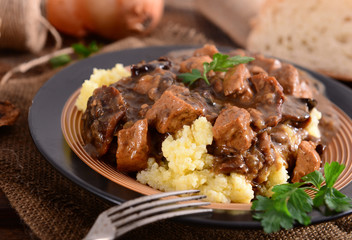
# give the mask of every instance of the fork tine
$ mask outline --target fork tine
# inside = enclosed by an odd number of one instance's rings
[[[197,193],[200,191],[198,190],[184,190],[180,191],[166,192],[160,194],[156,194],[140,197],[133,200],[130,200],[122,204],[111,208],[105,211],[108,216],[115,214],[115,212],[121,211],[127,208],[134,206],[150,201],[157,199],[163,198],[171,196],[181,195],[184,194]]]
[[[139,205],[124,209],[121,211],[116,212],[113,214],[109,214],[109,218],[110,216],[113,222],[132,214],[136,212],[141,212],[142,210],[146,210],[154,207],[159,206],[165,205],[178,202],[183,202],[188,201],[197,200],[207,197],[203,195],[196,195],[194,196],[183,197],[168,199],[163,199],[159,200],[155,199],[154,201],[147,202]]]
[[[101,213],[98,217],[86,236],[85,239],[112,239],[113,236],[117,237],[133,229],[146,224],[163,219],[179,216],[186,215],[209,212],[213,210],[208,208],[185,210],[186,207],[196,207],[208,205],[209,202],[193,201],[206,197],[202,195],[169,198],[165,199],[159,199],[162,198],[184,194],[200,192],[197,190],[183,190],[185,191],[167,192],[160,194],[146,196],[131,200],[119,206],[113,207]],[[118,215],[123,214],[122,218]],[[183,203],[177,203],[179,202],[185,202]]]
[[[167,205],[156,207],[143,211],[135,213],[124,218],[119,221],[113,222],[112,223],[117,229],[124,225],[128,223],[134,222],[142,218],[144,218],[153,215],[165,212],[169,212],[173,210],[189,207],[196,207],[208,205],[211,203],[207,202],[187,202],[189,203],[177,204]]]
[[[212,209],[208,209],[204,208],[206,209],[192,209],[169,212],[168,212],[161,214],[156,215],[146,218],[144,218],[130,224],[124,226],[118,229],[117,229],[116,233],[115,238],[117,238],[123,235],[132,230],[147,224],[161,220],[170,218],[175,217],[190,215],[207,213],[212,212]]]

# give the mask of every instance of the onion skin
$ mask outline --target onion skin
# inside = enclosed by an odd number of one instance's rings
[[[90,32],[112,40],[119,39],[128,36],[138,34],[144,34],[148,33],[154,29],[160,21],[163,13],[164,5],[164,0],[47,0],[47,13],[49,21],[60,31],[71,35],[80,37],[85,35]]]
[[[75,6],[71,0],[47,0],[45,5],[46,9],[46,16],[49,22],[58,30],[66,34],[78,37],[82,37],[86,35],[88,31],[84,27],[82,20],[78,16],[78,12]]]

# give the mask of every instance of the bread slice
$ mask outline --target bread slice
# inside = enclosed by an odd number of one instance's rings
[[[247,46],[248,50],[285,59],[336,78],[344,80],[352,81],[352,0],[341,0],[337,1],[327,0],[267,0],[256,17],[253,22],[252,29],[247,40]]]

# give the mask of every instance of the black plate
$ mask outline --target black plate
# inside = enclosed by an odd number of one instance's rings
[[[154,47],[126,50],[98,55],[78,62],[62,70],[44,84],[35,97],[29,112],[29,125],[31,134],[34,141],[39,150],[46,159],[60,172],[75,183],[97,195],[114,203],[120,203],[140,196],[140,194],[119,185],[107,179],[90,168],[73,153],[67,144],[62,134],[60,123],[61,112],[65,103],[70,96],[80,87],[84,80],[89,79],[92,72],[93,68],[111,68],[117,63],[122,63],[126,65],[134,64],[142,60],[150,61],[166,54],[170,51],[191,48],[192,46],[165,46],[163,47]],[[203,224],[214,227],[247,228],[260,228],[260,223],[252,219],[251,215],[251,211],[237,211],[215,210],[211,216],[185,217],[180,220],[190,223]],[[304,69],[320,81],[326,86],[326,93],[328,98],[342,109],[347,114],[352,118],[352,110],[350,106],[352,99],[352,91],[340,83],[314,72]],[[343,216],[352,212],[351,211],[332,216],[323,216],[317,211],[311,213],[312,223],[317,223],[334,219]],[[352,185],[351,183],[341,191],[351,197],[352,195]]]

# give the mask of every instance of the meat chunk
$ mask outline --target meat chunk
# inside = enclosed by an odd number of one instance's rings
[[[265,122],[265,120],[262,112],[258,111],[258,110],[253,108],[249,108],[248,111],[250,114],[252,122],[252,125],[255,130],[260,130],[265,128],[266,127]]]
[[[305,121],[307,125],[310,116],[308,104],[308,100],[302,99],[296,98],[293,96],[286,96],[284,104],[283,103],[282,114],[283,120],[290,120],[293,125],[298,126],[297,124],[302,125]]]
[[[248,86],[247,79],[251,76],[248,70],[244,64],[240,64],[236,66],[229,69],[226,74],[224,78],[223,86],[224,90],[224,95],[227,96],[235,93],[240,94],[244,92],[246,87],[248,88]]]
[[[153,87],[148,91],[148,95],[151,100],[155,101],[159,99],[163,92],[171,86],[175,84],[176,80],[176,76],[173,72],[169,71],[159,70],[161,69],[156,69],[154,72],[154,77],[157,73],[157,76],[160,76],[160,79],[156,81],[158,81],[158,85],[154,87]]]
[[[239,154],[234,154],[232,155],[226,156],[220,157],[222,158],[216,157],[214,160],[214,172],[218,174],[230,174],[233,172],[239,173],[244,175],[248,173],[248,168],[245,162],[243,155]]]
[[[271,75],[275,76],[276,78],[283,88],[285,94],[293,95],[296,96],[298,95],[300,91],[299,87],[300,85],[299,74],[296,68],[290,64],[282,64],[281,68],[276,69],[276,70],[271,72]]]
[[[193,56],[199,57],[200,56],[206,56],[213,57],[214,54],[219,52],[217,48],[213,45],[209,44],[205,44],[203,47],[194,51]]]
[[[189,125],[203,113],[202,108],[199,104],[198,99],[192,97],[190,92],[187,88],[179,86],[172,86],[162,94],[152,107],[146,114],[146,117],[151,124],[154,125],[159,133],[167,133],[165,132],[173,133],[180,129],[185,125]]]
[[[272,72],[280,68],[281,68],[282,65],[280,61],[276,59],[272,58],[268,58],[258,54],[258,55],[253,56],[256,58],[249,64],[252,65],[260,67],[270,74]]]
[[[275,76],[278,81],[282,86],[285,94],[292,95],[296,97],[311,97],[312,95],[311,91],[307,85],[306,82],[302,80],[298,71],[294,66],[290,64],[285,63],[280,66],[282,67],[275,70],[270,73],[271,75]]]
[[[150,149],[148,141],[148,124],[147,119],[142,119],[144,120],[139,120],[131,127],[127,129],[123,129],[119,131],[117,136],[118,146],[116,153],[117,169],[124,172],[133,172],[142,170],[146,168],[147,164],[148,156]]]
[[[282,106],[284,99],[284,95],[282,87],[277,81],[274,77],[269,77],[264,74],[259,74],[252,76],[250,80],[253,84],[255,91],[256,90],[254,107],[263,113],[264,119],[266,126],[272,127],[278,124],[282,118]]]
[[[223,79],[215,75],[215,76],[211,78],[211,84],[214,90],[214,91],[218,93],[223,92]]]
[[[259,151],[258,155],[263,167],[259,169],[257,179],[256,177],[256,182],[258,183],[262,183],[267,180],[267,177],[269,173],[269,167],[273,165],[276,159],[276,155],[274,149],[271,139],[270,135],[265,131],[257,135],[258,139],[257,143],[256,144]]]
[[[113,138],[113,135],[117,124],[125,114],[125,104],[120,92],[116,88],[103,86],[103,87],[96,89],[88,101],[86,110],[82,117],[82,136],[85,143],[87,152],[94,157],[100,157],[107,152]]]
[[[197,57],[191,57],[184,61],[180,63],[180,67],[179,71],[182,73],[191,72],[192,70],[193,69],[198,69],[202,74],[204,70],[203,67],[203,63],[206,62],[211,62],[212,60],[212,58],[208,56],[201,56]]]
[[[228,148],[229,153],[234,150],[238,152],[242,152],[248,149],[251,145],[254,137],[254,133],[250,126],[251,119],[249,113],[245,109],[236,107],[237,106],[232,106],[222,111],[221,111],[213,127],[213,133],[215,142],[217,146],[223,148],[226,152]]]
[[[297,155],[296,165],[293,171],[293,175],[292,182],[299,182],[301,178],[302,177],[314,171],[319,169],[321,164],[321,160],[319,154],[315,151],[316,145],[312,142],[306,141],[302,141],[299,146],[298,148]]]
[[[147,94],[150,90],[150,89],[158,87],[161,77],[160,75],[153,76],[148,74],[139,78],[138,82],[137,83],[133,89],[136,92],[142,94]]]
[[[247,56],[249,55],[248,52],[247,53],[244,49],[238,48],[237,49],[231,50],[228,55],[231,57],[232,56],[239,56],[237,55],[242,56]]]
[[[273,149],[273,146],[270,135],[268,134],[269,133],[265,131],[260,134],[258,134],[258,143],[257,141],[258,148],[263,155],[264,157],[265,162],[269,164],[267,165],[272,165],[274,162],[276,157]]]
[[[267,75],[269,74],[261,67],[254,65],[248,65],[247,67],[249,71],[252,75],[260,74],[261,73]]]
[[[302,71],[298,71],[299,75],[300,83],[300,90],[299,94],[293,96],[300,98],[314,98],[315,93],[316,93],[315,91],[321,87],[319,85],[315,85],[316,83],[308,73]]]
[[[309,83],[304,80],[305,79],[299,78],[301,79],[300,84],[300,90],[299,94],[295,94],[294,96],[301,98],[313,98],[314,96],[313,92],[310,86],[309,87]]]

